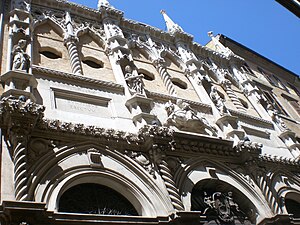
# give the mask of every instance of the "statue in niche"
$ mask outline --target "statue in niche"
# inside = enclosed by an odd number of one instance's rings
[[[210,97],[212,101],[215,105],[219,111],[221,115],[228,114],[228,111],[224,103],[226,101],[222,98],[221,97],[217,91],[217,87],[216,86],[212,86],[211,88]]]
[[[232,192],[229,192],[226,194],[219,192],[217,192],[213,193],[210,197],[205,191],[203,200],[205,205],[207,206],[203,213],[205,215],[209,218],[216,221],[218,223],[216,224],[221,224],[225,223],[226,224],[231,225],[235,224],[235,220],[237,220],[241,223],[246,225],[250,225],[251,223],[244,212],[240,210],[238,204],[234,201]]]
[[[134,75],[131,66],[127,65],[125,68],[125,79],[128,87],[131,94],[143,94],[144,92],[144,86],[142,81],[143,75]]]
[[[12,70],[20,70],[28,72],[30,64],[30,57],[26,52],[26,47],[27,45],[26,40],[22,39],[20,39],[16,45],[13,48],[12,54],[13,58]]]
[[[199,133],[211,133],[211,135],[215,136],[217,135],[216,128],[212,127],[205,118],[198,115],[197,111],[196,111],[187,103],[180,99],[178,99],[175,106],[170,100],[169,102],[165,104],[165,108],[167,112],[168,117],[164,125],[169,126],[174,126],[180,130],[189,131]]]
[[[276,125],[278,125],[278,126],[281,131],[286,131],[290,129],[286,126],[286,125],[282,119],[279,115],[279,111],[276,109],[275,109],[273,105],[269,103],[267,106],[267,110],[268,114],[269,114]]]

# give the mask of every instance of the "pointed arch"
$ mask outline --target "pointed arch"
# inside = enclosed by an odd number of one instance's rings
[[[171,60],[177,67],[183,71],[185,71],[186,67],[186,65],[179,56],[172,52],[172,51],[167,50],[165,51],[164,52],[164,58],[169,58],[169,60]]]
[[[50,27],[51,26],[52,27],[54,31],[62,37],[64,36],[65,30],[60,24],[53,19],[48,17],[47,17],[42,20],[40,20],[36,21],[33,25],[33,33],[35,33],[35,30],[39,27],[43,25],[48,23]]]
[[[106,45],[106,43],[102,37],[94,31],[88,27],[83,27],[85,28],[79,29],[75,32],[75,36],[79,38],[84,35],[86,34],[91,36],[91,37],[98,45],[104,49],[105,49]]]

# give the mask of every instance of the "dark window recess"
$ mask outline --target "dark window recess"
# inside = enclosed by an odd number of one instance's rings
[[[244,100],[240,98],[239,99],[244,108],[248,109],[249,108],[248,103]]]
[[[91,60],[83,60],[82,62],[90,67],[97,69],[102,68],[103,68],[103,65],[101,63],[95,62]]]
[[[296,111],[300,117],[300,106],[298,102],[296,101],[289,101],[289,102]]]
[[[293,89],[295,93],[299,96],[300,96],[300,92],[296,87],[289,83],[287,84],[289,85],[291,89]]]
[[[174,85],[182,89],[187,89],[187,84],[184,82],[178,79],[173,79],[171,80]]]
[[[254,75],[254,73],[250,68],[248,64],[244,63],[245,64],[241,67],[244,72]]]
[[[293,214],[293,217],[296,218],[300,218],[300,203],[297,202],[291,199],[285,199],[285,202],[286,208],[288,212],[288,214]]]
[[[279,113],[283,114],[287,116],[289,115],[287,113],[279,103],[272,94],[266,91],[263,91],[264,95],[268,101],[269,104],[273,105],[273,107],[279,111]]]
[[[77,185],[67,190],[61,197],[59,201],[59,207],[58,211],[61,212],[75,213],[90,214],[113,215],[121,215],[138,216],[137,212],[133,206],[127,199],[117,192],[112,189],[102,185],[90,183]]]
[[[49,51],[40,51],[39,53],[43,55],[48,58],[52,59],[56,59],[63,58],[61,56],[53,52]]]
[[[152,81],[154,80],[154,76],[146,73],[139,73],[139,75],[143,75],[143,77],[145,80]]]

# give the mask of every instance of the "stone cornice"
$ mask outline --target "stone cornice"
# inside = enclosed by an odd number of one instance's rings
[[[110,82],[99,80],[78,75],[68,73],[54,70],[34,65],[32,68],[35,75],[44,74],[48,77],[50,76],[63,79],[73,80],[77,82],[82,82],[100,87],[118,92],[124,93],[124,88],[122,85]]]
[[[230,113],[235,116],[238,116],[239,118],[243,118],[249,121],[254,122],[257,126],[262,127],[266,127],[272,129],[274,129],[273,124],[272,122],[264,119],[247,114],[240,112],[239,112],[235,110],[229,109]]]
[[[32,0],[32,4],[34,5],[38,5],[51,8],[67,11],[70,11],[75,14],[80,16],[85,15],[83,16],[90,19],[94,19],[98,18],[100,19],[101,14],[98,10],[84,6],[85,5],[82,5],[67,1],[63,0]]]
[[[279,164],[284,166],[285,165],[300,167],[300,160],[298,159],[287,158],[274,156],[268,155],[260,155],[258,159],[263,164],[267,162],[270,163],[274,163]]]
[[[53,133],[54,132],[60,134],[82,135],[86,137],[88,136],[106,140],[111,142],[115,141],[117,142],[122,141],[127,143],[131,143],[137,145],[143,141],[139,136],[139,135],[123,131],[112,129],[108,129],[94,126],[90,125],[86,125],[77,123],[66,122],[58,120],[44,119],[37,125],[37,130],[49,132]]]
[[[211,106],[200,102],[197,102],[189,100],[183,99],[183,100],[189,104],[195,109],[199,110],[199,112],[210,114],[212,114],[212,110]],[[178,99],[180,98],[172,96],[164,94],[163,94],[147,91],[146,92],[147,96],[153,99],[159,100],[165,102],[169,101],[170,100],[176,102],[177,98]]]

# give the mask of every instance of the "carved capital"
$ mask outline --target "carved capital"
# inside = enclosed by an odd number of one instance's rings
[[[7,136],[10,133],[20,136],[28,135],[35,126],[37,122],[43,118],[45,107],[37,104],[33,102],[29,99],[26,101],[21,97],[18,99],[11,97],[6,97],[1,99],[0,104],[0,127],[7,131]]]

